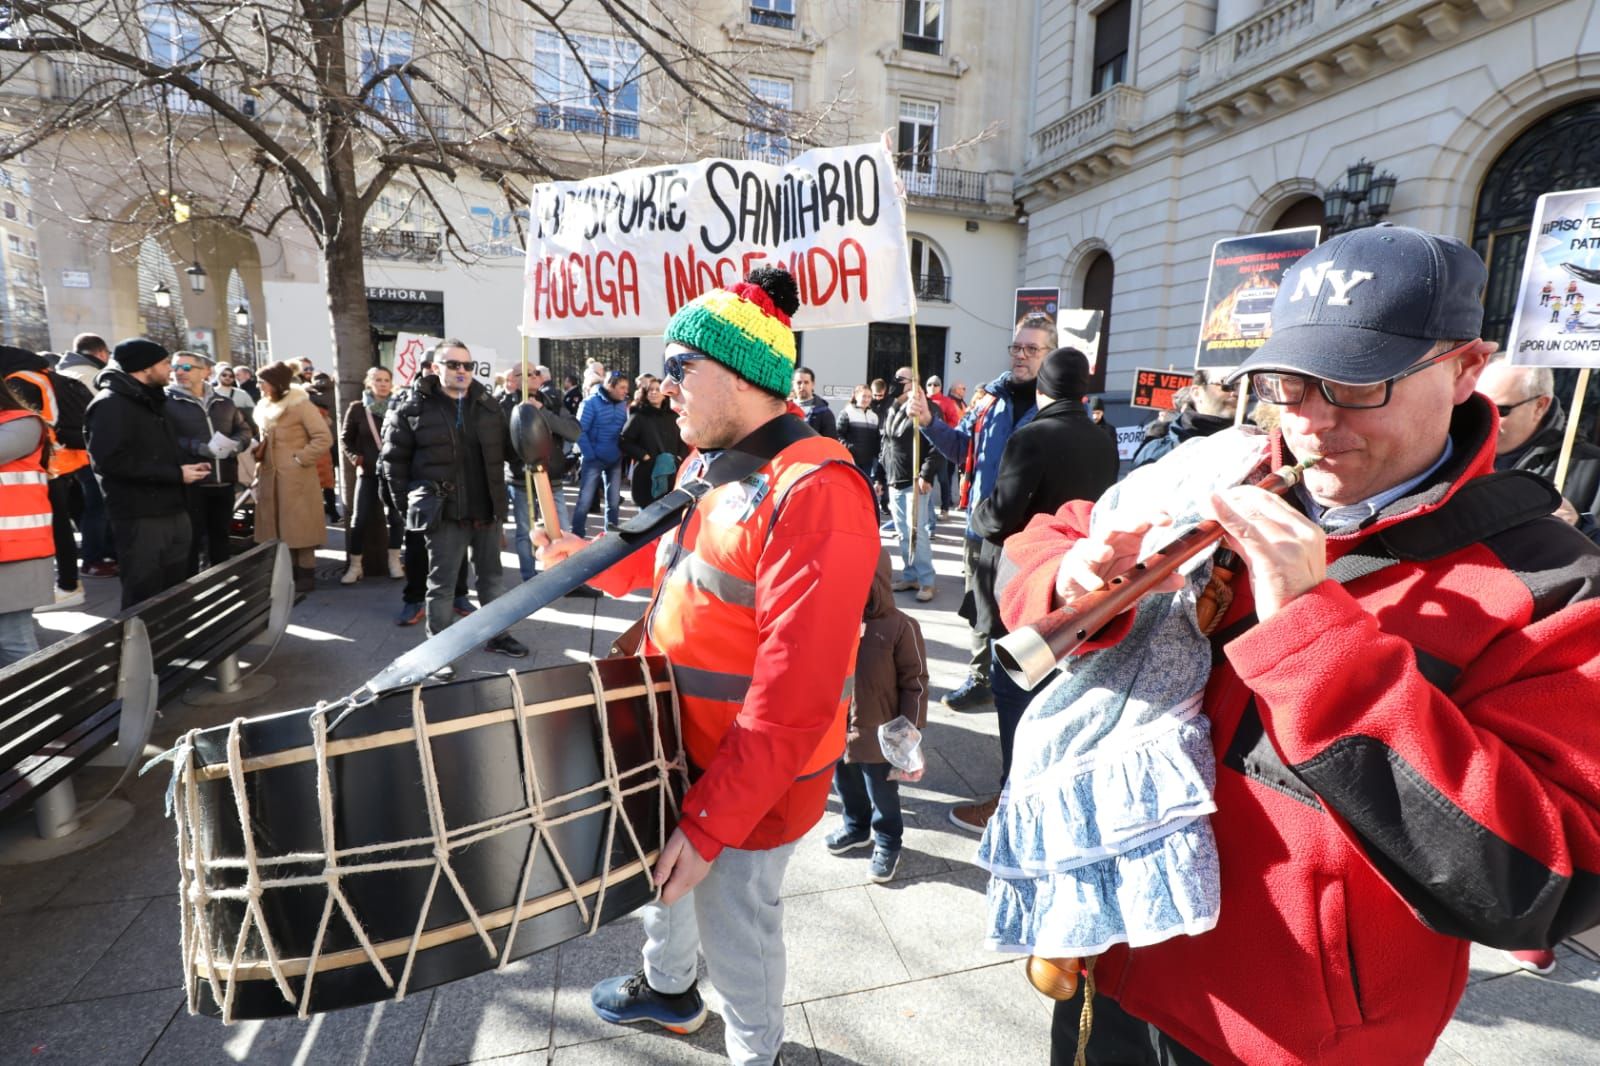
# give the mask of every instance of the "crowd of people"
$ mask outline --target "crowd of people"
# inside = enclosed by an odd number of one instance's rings
[[[1007,371],[971,390],[911,370],[855,386],[837,410],[797,361],[791,324],[799,293],[782,269],[766,268],[680,308],[668,329],[662,377],[592,363],[558,387],[546,366],[508,367],[488,386],[461,341],[441,342],[406,388],[375,366],[335,429],[331,384],[308,360],[247,370],[135,338],[114,346],[84,334],[62,361],[0,348],[0,470],[12,475],[0,512],[20,532],[0,553],[0,665],[31,650],[30,611],[81,602],[80,576],[121,575],[126,607],[228,557],[229,521],[248,486],[256,538],[288,545],[302,592],[338,507],[330,494],[335,438],[356,470],[343,583],[362,580],[364,546],[382,527],[390,578],[406,579],[398,622],[439,634],[506,590],[500,555],[509,522],[521,579],[586,549],[589,515],[615,530],[624,486],[642,509],[689,476],[711,480],[668,552],[635,552],[575,595],[651,593],[640,646],[673,662],[692,786],[655,870],[662,898],[645,909],[642,968],[595,985],[592,1005],[603,1019],[693,1031],[707,1015],[695,981],[700,952],[722,1000],[730,1060],[771,1064],[783,1040],[782,880],[796,841],[821,820],[831,790],[843,809],[824,841],[835,855],[870,847],[872,879],[893,878],[905,838],[897,782],[878,730],[898,718],[923,727],[930,698],[924,637],[895,594],[935,600],[934,523],[959,511],[967,669],[942,702],[955,713],[995,713],[1001,770],[993,789],[949,809],[949,824],[990,842],[1030,720],[1058,675],[1028,690],[1002,666],[996,640],[1104,588],[1139,559],[1146,534],[1170,520],[1161,499],[1131,500],[1109,521],[1092,509],[1125,472],[1084,352],[1060,346],[1050,318],[1027,315],[1014,328]],[[1102,945],[1087,1062],[1422,1061],[1461,995],[1470,942],[1508,949],[1528,969],[1549,973],[1556,941],[1600,922],[1600,737],[1586,712],[1600,700],[1600,449],[1579,443],[1559,490],[1552,484],[1566,422],[1549,370],[1511,366],[1481,339],[1484,264],[1465,244],[1419,231],[1383,226],[1333,238],[1291,269],[1310,273],[1279,291],[1271,339],[1231,375],[1204,371],[1146,431],[1127,466],[1166,469],[1188,443],[1236,425],[1244,372],[1257,399],[1249,419],[1270,434],[1273,462],[1316,459],[1287,497],[1242,484],[1208,498],[1227,543],[1212,573],[1218,612],[1194,632],[1210,671],[1187,712],[1208,722],[1222,911],[1182,936]],[[537,515],[519,439],[533,417],[555,443],[544,470],[577,490],[566,515]],[[1041,838],[1042,872],[1014,905],[1030,912],[1089,890]],[[1076,1057],[1084,989],[1056,1005],[1052,1061]],[[1134,610],[1087,637],[1088,654],[1151,655],[1131,634]],[[1366,282],[1304,300],[1333,262]],[[528,649],[503,632],[485,650],[520,658]],[[740,462],[756,473],[719,481],[720,465]]]

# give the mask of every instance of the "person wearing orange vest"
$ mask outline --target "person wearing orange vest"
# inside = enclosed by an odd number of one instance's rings
[[[7,385],[0,381],[0,668],[30,656],[39,647],[32,617],[33,609],[53,602],[53,567],[54,543],[47,474],[48,426]]]
[[[56,589],[53,603],[40,609],[45,611],[82,605],[86,596],[79,582],[78,551],[73,524],[80,519],[83,509],[82,493],[76,474],[90,463],[84,440],[83,415],[93,394],[76,379],[53,371],[45,357],[28,350],[11,346],[0,346],[0,372],[23,403],[40,414],[47,424],[50,443],[48,469],[56,564]]]
[[[644,966],[636,975],[604,979],[592,989],[591,1002],[600,1018],[616,1023],[653,1022],[680,1033],[701,1026],[707,1013],[696,987],[697,955],[703,948],[711,981],[724,1001],[726,1053],[735,1064],[771,1064],[782,1046],[785,967],[780,888],[795,842],[821,820],[835,763],[843,753],[862,614],[880,551],[872,490],[838,441],[821,437],[785,410],[796,355],[789,316],[799,307],[795,281],[781,268],[761,268],[733,288],[712,290],[677,311],[666,332],[666,382],[683,440],[695,449],[680,468],[679,481],[697,476],[725,448],[772,457],[752,476],[710,490],[680,527],[593,579],[594,586],[614,595],[649,587],[644,651],[663,653],[673,665],[690,777],[679,826],[662,849],[654,870],[661,901],[644,908]],[[541,558],[552,564],[588,543],[570,533],[553,545],[540,534]]]

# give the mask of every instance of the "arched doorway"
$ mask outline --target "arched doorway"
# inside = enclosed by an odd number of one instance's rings
[[[1106,372],[1111,350],[1112,322],[1112,304],[1115,273],[1114,260],[1108,252],[1101,251],[1091,260],[1084,274],[1081,308],[1103,311],[1100,338],[1100,357],[1095,366],[1088,390],[1091,394],[1105,392]]]
[[[1321,198],[1316,196],[1305,196],[1286,206],[1277,216],[1270,228],[1274,230],[1308,227],[1323,225],[1325,215],[1324,204]]]
[[[1599,97],[1555,111],[1528,128],[1500,153],[1486,174],[1476,202],[1472,243],[1490,269],[1485,298],[1484,338],[1505,344],[1515,309],[1515,301],[1527,248],[1530,228],[1537,198],[1545,192],[1600,186],[1600,101]],[[1597,378],[1586,397],[1579,431],[1587,439],[1593,439],[1600,382]],[[1576,371],[1556,371],[1557,391],[1569,411]]]

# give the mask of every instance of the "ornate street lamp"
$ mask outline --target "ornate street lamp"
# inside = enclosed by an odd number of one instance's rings
[[[1328,189],[1324,195],[1324,227],[1328,236],[1374,225],[1386,217],[1390,211],[1398,179],[1395,175],[1386,171],[1374,176],[1375,165],[1363,159],[1347,169],[1343,183]]]
[[[160,309],[169,309],[171,305],[172,295],[171,290],[166,287],[164,283],[158,281],[152,290],[152,295],[156,305]]]
[[[185,269],[185,273],[188,277],[192,292],[200,294],[205,292],[207,280],[207,273],[197,260],[192,262],[191,266]]]
[[[1358,163],[1349,167],[1346,176],[1346,183],[1351,203],[1358,205],[1366,200],[1372,179],[1374,168],[1372,164],[1363,158]]]
[[[248,327],[250,320],[250,314],[247,306],[241,303],[234,309],[234,318],[237,325],[241,327]]]

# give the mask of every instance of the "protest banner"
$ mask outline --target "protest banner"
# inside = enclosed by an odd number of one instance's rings
[[[1144,426],[1140,425],[1116,426],[1118,456],[1120,461],[1127,461],[1131,459],[1144,439]]]
[[[1319,243],[1320,227],[1305,227],[1259,233],[1218,241],[1214,244],[1196,356],[1196,368],[1232,369],[1242,363],[1250,352],[1263,345],[1270,334],[1270,316],[1272,304],[1285,271]]]
[[[1580,368],[1554,480],[1556,485],[1564,484],[1592,367],[1600,366],[1600,187],[1544,193],[1537,199],[1508,345],[1511,364],[1560,368]]]
[[[1174,395],[1178,390],[1193,385],[1194,375],[1186,372],[1140,368],[1135,371],[1135,380],[1130,401],[1130,406],[1161,410],[1175,410]]]
[[[1013,321],[1015,329],[1029,315],[1044,315],[1053,323],[1057,323],[1060,299],[1060,289],[1052,287],[1039,287],[1035,288],[1019,288],[1015,291]]]
[[[1546,193],[1538,198],[1521,278],[1508,347],[1512,364],[1567,368],[1600,366],[1600,187],[1580,190]]]
[[[663,333],[675,310],[711,288],[735,284],[759,264],[781,264],[795,276],[802,304],[792,323],[799,330],[906,318],[916,312],[903,199],[896,189],[894,163],[884,143],[814,149],[783,165],[743,160],[712,159],[686,164],[639,168],[582,181],[552,182],[534,187],[530,199],[522,332],[529,337],[647,336]]]
[[[1087,356],[1090,366],[1090,376],[1087,393],[1091,394],[1103,392],[1105,388],[1106,369],[1102,349],[1102,326],[1105,312],[1095,309],[1061,308],[1057,320],[1057,342],[1059,346],[1076,348]]]

